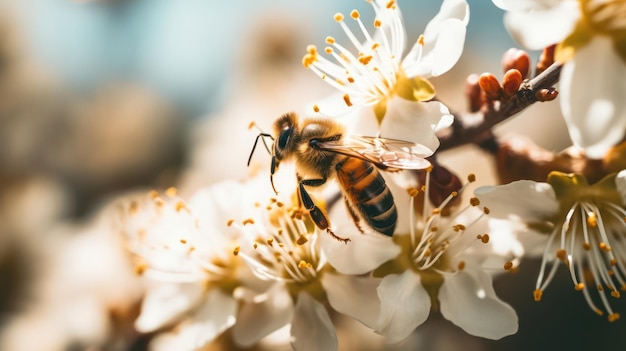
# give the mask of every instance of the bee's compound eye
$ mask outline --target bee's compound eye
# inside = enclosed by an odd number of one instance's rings
[[[289,137],[290,137],[292,128],[290,127],[285,127],[281,132],[278,138],[277,144],[280,149],[284,149],[286,147]]]

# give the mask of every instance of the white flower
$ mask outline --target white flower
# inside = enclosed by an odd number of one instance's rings
[[[601,315],[606,311],[610,321],[618,320],[619,314],[613,311],[609,302],[610,297],[619,298],[621,292],[626,286],[626,246],[623,239],[626,232],[626,169],[616,174],[609,175],[594,185],[589,185],[586,179],[579,175],[552,172],[548,177],[547,184],[524,180],[518,181],[505,185],[493,187],[481,187],[475,191],[479,199],[491,209],[494,216],[524,223],[527,231],[519,238],[531,237],[533,241],[532,246],[537,246],[537,233],[542,234],[543,257],[534,295],[536,301],[540,300],[544,291],[556,273],[560,262],[568,268],[575,290],[581,291],[590,308]],[[603,306],[598,308],[592,296],[594,291]]]
[[[121,229],[126,238],[128,248],[137,258],[137,272],[146,278],[148,290],[135,326],[139,332],[153,332],[179,323],[177,330],[157,335],[152,348],[164,350],[175,344],[178,350],[195,350],[201,348],[235,324],[239,301],[234,296],[241,290],[265,291],[267,285],[252,276],[246,267],[237,263],[231,253],[236,232],[227,226],[225,219],[240,209],[246,189],[238,182],[223,182],[195,194],[189,204],[180,199],[173,188],[168,189],[163,196],[154,191],[142,199],[122,204]]]
[[[621,0],[532,0],[525,1],[510,0],[493,0],[496,5],[507,11],[505,15],[505,24],[515,39],[528,48],[539,49],[554,44],[558,44],[556,54],[558,60],[565,62],[560,79],[560,103],[573,143],[584,150],[591,158],[601,158],[608,149],[623,139],[626,129],[626,102],[623,98],[626,94],[626,12],[626,3]]]
[[[291,205],[289,199],[284,203],[276,198],[270,198],[266,204],[259,205],[253,215],[248,219],[241,222],[235,222],[231,225],[240,231],[242,236],[241,245],[235,251],[236,256],[242,258],[259,278],[275,284],[273,288],[264,295],[256,296],[259,301],[272,300],[271,308],[251,310],[247,322],[258,327],[257,336],[245,338],[238,332],[237,325],[233,328],[233,335],[237,344],[247,348],[269,333],[291,322],[291,345],[297,350],[333,350],[337,348],[337,339],[333,325],[325,305],[327,303],[335,310],[354,318],[369,326],[373,325],[378,315],[378,300],[376,296],[376,288],[380,280],[366,277],[357,277],[339,274],[328,265],[325,255],[320,248],[320,235],[328,236],[327,232],[318,230],[306,214]]]
[[[466,26],[469,19],[469,8],[464,0],[447,0],[443,2],[440,12],[433,18],[411,49],[406,54],[406,36],[401,12],[395,1],[374,0],[370,2],[374,9],[376,17],[374,21],[375,32],[371,35],[360,18],[359,11],[353,10],[349,15],[358,24],[362,39],[358,38],[345,22],[343,14],[336,14],[335,18],[347,35],[358,54],[354,54],[331,37],[326,38],[327,48],[323,51],[332,57],[336,62],[324,58],[314,46],[309,46],[302,63],[327,82],[342,92],[344,105],[370,108],[358,109],[359,120],[376,121],[380,124],[380,133],[386,137],[401,138],[422,143],[434,150],[439,143],[432,135],[434,130],[445,128],[452,123],[452,116],[444,105],[436,101],[424,102],[434,98],[435,92],[427,78],[440,75],[450,70],[460,57],[464,45]],[[395,134],[408,129],[412,132],[409,137]],[[321,113],[330,114],[322,109]]]
[[[426,182],[421,191],[411,190],[411,197],[398,193],[394,194],[399,210],[399,221],[408,221],[408,232],[396,231],[392,241],[402,249],[398,256],[373,271],[374,276],[383,278],[377,290],[381,305],[376,330],[387,338],[387,342],[394,343],[403,340],[428,318],[431,309],[440,310],[443,316],[470,334],[492,339],[498,339],[516,332],[518,325],[515,311],[497,297],[493,289],[491,274],[484,269],[504,272],[503,266],[512,265],[504,258],[511,255],[512,249],[496,251],[491,243],[490,236],[484,233],[486,221],[482,221],[483,211],[476,208],[476,198],[470,201],[471,205],[449,215],[450,204],[459,193],[450,194],[440,206],[433,208],[429,200],[429,171]],[[414,202],[424,200],[421,217],[416,220]],[[363,251],[361,260],[369,258],[369,252]]]

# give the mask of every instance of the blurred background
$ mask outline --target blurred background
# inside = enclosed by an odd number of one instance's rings
[[[333,90],[300,64],[307,44],[322,46],[325,36],[343,37],[331,15],[358,8],[368,24],[373,12],[363,1],[311,0],[222,1],[208,0],[118,0],[104,1],[40,0],[0,0],[0,350],[144,350],[150,337],[131,331],[142,289],[117,244],[100,224],[98,213],[112,199],[130,192],[178,186],[184,195],[223,179],[244,178],[249,172],[245,164],[256,132],[247,129],[251,120],[268,131],[275,117],[330,94]],[[455,350],[462,346],[467,350],[536,350],[554,347],[580,349],[581,345],[572,330],[589,333],[589,344],[626,342],[615,332],[624,322],[610,324],[588,311],[581,296],[575,295],[563,270],[560,284],[553,283],[540,304],[531,302],[537,264],[531,261],[514,277],[506,276],[496,282],[501,297],[515,307],[520,315],[520,334],[495,342],[470,337],[436,314],[403,345],[385,346],[381,339],[348,321],[338,321],[340,348]],[[502,12],[489,1],[469,0],[471,16],[463,58],[452,71],[434,81],[440,98],[456,111],[465,111],[464,79],[471,73],[491,72],[501,78],[500,57],[505,50],[515,45],[502,25]],[[567,137],[555,137],[554,131],[564,131],[556,103],[532,107],[520,118],[507,122],[497,130],[501,134],[532,131],[532,138],[546,148],[558,150],[568,145]],[[440,1],[400,1],[410,42],[414,41],[440,7]],[[447,160],[465,172],[482,173],[486,182],[494,180],[490,160],[477,157],[470,165],[461,153],[450,153]],[[537,131],[533,121],[540,121],[544,127]],[[355,338],[352,333],[364,333],[365,338]]]

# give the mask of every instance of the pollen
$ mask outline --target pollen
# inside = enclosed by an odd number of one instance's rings
[[[320,109],[318,105],[313,105],[313,111],[317,113],[321,110]]]
[[[181,244],[186,244],[187,242],[187,240],[185,239],[181,239],[179,240]]]
[[[580,291],[584,290],[585,286],[585,284],[581,282],[577,284],[576,284],[574,288],[576,291]]]
[[[467,180],[471,183],[471,182],[475,182],[476,180],[476,175],[472,173],[471,173],[467,176]]]
[[[567,257],[567,251],[563,249],[560,249],[556,251],[556,257],[562,261],[566,261]]]
[[[587,214],[587,223],[592,227],[597,227],[597,216],[595,212],[590,212],[588,213]]]
[[[331,47],[327,47],[324,49],[325,53],[330,54],[334,53],[333,52],[333,49]]]
[[[458,270],[461,271],[465,268],[465,262],[463,261],[459,261],[458,265],[457,266]]]
[[[359,55],[358,59],[361,64],[365,65],[369,64],[369,63],[373,58],[373,56],[371,55],[366,55],[368,56],[363,55]]]
[[[415,197],[419,194],[419,190],[415,188],[409,188],[407,191],[410,197]]]
[[[352,10],[350,14],[351,17],[356,20],[357,19],[361,16],[360,15],[358,11],[356,10]]]
[[[618,320],[619,318],[620,320],[620,314],[618,313],[612,313],[612,314],[608,316],[608,318],[609,322],[613,322]]]
[[[304,245],[307,241],[308,243],[308,240],[305,235],[301,235],[297,238],[296,243],[299,245]]]
[[[423,33],[422,35],[420,35],[417,41],[418,44],[422,46],[426,45],[425,44],[425,41]],[[475,177],[474,175],[474,179],[475,181]]]
[[[376,19],[373,24],[375,28],[380,28],[382,25],[382,21],[378,19]]]
[[[337,22],[342,22],[344,18],[344,15],[341,13],[336,13],[334,16],[334,20]]]
[[[233,253],[236,257],[238,255],[241,249],[240,246],[238,246],[234,248]]]
[[[395,5],[395,1],[393,0],[389,0],[391,1],[388,1],[386,5],[384,6],[388,9],[393,8]]]
[[[504,265],[504,269],[508,271],[509,270],[512,268],[513,268],[513,263],[511,261],[507,261]]]
[[[186,206],[184,202],[183,201],[179,201],[175,204],[175,208],[176,212],[180,212],[181,210],[186,209]]]
[[[244,225],[253,224],[255,223],[254,219],[250,218],[248,218],[242,221],[243,226]]]
[[[178,194],[178,190],[174,187],[170,187],[165,190],[165,195],[169,197],[176,197]]]
[[[476,197],[471,197],[469,201],[471,206],[478,206],[480,204],[480,200]]]
[[[598,247],[602,250],[606,252],[610,252],[611,250],[611,246],[603,242],[600,242],[598,245]]]
[[[226,223],[226,224],[228,227],[232,226],[232,224],[236,221],[233,219],[229,219]]]
[[[536,289],[533,291],[533,295],[534,301],[538,302],[541,301],[542,296],[543,292],[541,289]]]
[[[352,106],[352,101],[351,103],[350,98],[348,94],[345,94],[343,97],[344,102],[345,102],[348,107]]]
[[[328,36],[325,38],[325,42],[330,45],[334,44],[335,42],[335,41],[334,37],[330,36]]]

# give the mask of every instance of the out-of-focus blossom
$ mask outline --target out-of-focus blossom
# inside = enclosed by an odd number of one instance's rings
[[[459,193],[450,194],[440,206],[434,208],[428,199],[423,202],[423,213],[416,215],[414,206],[415,200],[429,198],[428,179],[421,192],[414,189],[410,191],[411,198],[397,193],[397,204],[401,207],[399,221],[408,221],[408,232],[397,231],[388,245],[399,246],[402,252],[373,272],[375,277],[383,277],[377,291],[381,303],[380,314],[375,328],[391,343],[401,342],[429,317],[431,309],[439,310],[445,318],[464,329],[469,334],[492,339],[498,339],[517,332],[517,315],[512,308],[497,297],[493,288],[491,274],[485,269],[500,271],[513,252],[513,248],[497,248],[491,243],[490,236],[484,232],[487,222],[482,211],[476,208],[477,204],[474,198],[469,205],[457,211],[447,214],[449,202]],[[370,252],[362,250],[360,260],[369,260]]]
[[[237,232],[227,226],[227,218],[233,218],[242,209],[243,197],[247,196],[246,188],[237,182],[222,182],[210,188],[197,192],[188,204],[181,199],[174,188],[166,190],[164,196],[152,191],[142,200],[132,200],[125,203],[120,223],[126,239],[128,248],[136,257],[136,270],[146,279],[148,291],[142,305],[141,313],[135,324],[137,330],[145,333],[164,330],[177,324],[177,329],[159,334],[153,342],[153,347],[158,350],[176,349],[185,350],[195,350],[203,347],[235,324],[239,306],[237,296],[247,289],[259,292],[266,289],[266,284],[253,277],[245,265],[239,264],[232,254]]]
[[[527,243],[530,252],[537,252],[537,246],[542,245],[542,262],[534,293],[535,300],[539,301],[556,273],[561,262],[568,268],[575,290],[581,291],[587,303],[593,311],[601,315],[606,312],[610,321],[618,320],[619,316],[611,307],[609,299],[620,297],[620,291],[626,286],[626,248],[623,237],[626,232],[626,169],[616,174],[609,175],[591,186],[585,178],[579,175],[554,172],[549,175],[546,183],[523,180],[495,187],[481,187],[476,190],[476,196],[491,209],[493,216],[525,224],[526,232],[521,232],[520,241]],[[539,233],[543,239],[538,240]],[[601,306],[596,305],[599,299]]]
[[[560,98],[561,108],[569,129],[570,136],[574,144],[584,149],[589,157],[601,158],[608,149],[623,139],[626,129],[626,103],[623,98],[626,93],[626,55],[626,3],[621,0],[562,0],[558,1],[538,0],[525,1],[507,0],[493,0],[496,5],[507,11],[505,15],[505,24],[515,39],[530,49],[540,49],[553,44],[557,44],[556,59],[564,63],[560,79]]]
[[[327,59],[313,46],[309,46],[303,60],[304,66],[310,69],[328,83],[343,92],[343,102],[347,107],[356,106],[359,124],[377,121],[383,136],[420,142],[433,150],[439,145],[433,132],[451,125],[452,118],[446,106],[436,101],[430,101],[435,95],[434,88],[427,78],[441,75],[453,67],[461,55],[465,38],[466,26],[469,20],[469,8],[464,0],[444,0],[439,13],[429,22],[424,33],[406,54],[406,35],[400,9],[396,1],[370,0],[375,12],[374,31],[372,35],[361,20],[358,10],[351,11],[350,17],[358,24],[362,39],[358,38],[345,22],[344,14],[336,14],[335,19],[340,25],[357,51],[357,55],[331,37],[326,38],[327,47],[323,50],[337,62]],[[334,108],[316,104],[315,110],[327,115],[336,115]],[[363,131],[372,134],[363,127]]]
[[[378,315],[378,300],[376,296],[376,287],[381,280],[367,277],[359,277],[339,274],[329,265],[319,237],[329,235],[324,231],[318,230],[305,212],[293,206],[290,197],[270,198],[267,203],[260,203],[251,218],[240,222],[233,222],[233,226],[241,231],[241,246],[234,252],[245,261],[260,279],[275,283],[274,288],[266,296],[273,299],[272,309],[262,309],[249,304],[244,324],[257,326],[258,332],[255,338],[245,337],[238,329],[237,324],[232,331],[236,341],[245,347],[250,346],[271,331],[291,322],[291,342],[295,350],[335,350],[338,345],[334,327],[326,307],[327,303],[335,310],[356,319],[369,326],[373,326]]]

